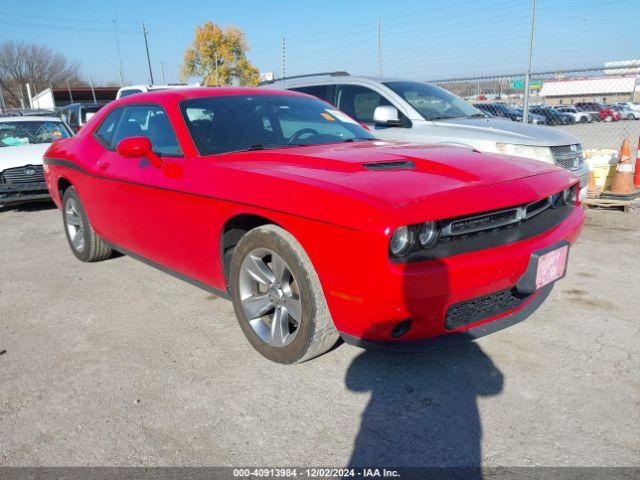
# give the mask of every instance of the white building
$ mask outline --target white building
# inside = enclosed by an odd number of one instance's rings
[[[591,102],[612,103],[620,101],[640,101],[640,88],[637,75],[629,75],[619,76],[603,76],[572,79],[545,80],[539,93],[546,104],[552,105],[561,104],[573,104],[579,102]]]

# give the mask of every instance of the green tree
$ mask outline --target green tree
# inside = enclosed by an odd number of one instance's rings
[[[185,51],[181,74],[183,81],[191,77],[200,78],[205,85],[229,85],[236,82],[242,85],[252,86],[258,84],[259,74],[258,69],[251,64],[246,57],[246,53],[249,49],[243,32],[235,27],[227,27],[223,29],[208,20],[204,25],[196,27],[194,41]]]

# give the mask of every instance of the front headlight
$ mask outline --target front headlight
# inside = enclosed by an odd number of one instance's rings
[[[391,237],[390,242],[390,251],[394,256],[399,257],[403,255],[408,252],[413,245],[413,230],[406,226],[404,226],[395,230]]]
[[[418,249],[430,249],[436,246],[440,237],[440,228],[437,221],[430,221],[422,223],[399,227],[393,233],[390,239],[389,249],[392,257],[402,257],[408,254],[413,250]]]
[[[501,153],[544,161],[548,163],[554,163],[554,159],[550,148],[546,147],[504,143],[498,142],[496,145],[497,150]]]
[[[430,222],[426,222],[417,226],[418,235],[418,239],[423,248],[430,248],[435,245],[438,240],[439,234],[439,230],[436,222],[432,221]]]

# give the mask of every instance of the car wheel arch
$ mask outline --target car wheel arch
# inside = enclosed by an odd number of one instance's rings
[[[75,186],[65,177],[60,176],[57,182],[57,192],[60,200],[61,202],[65,191],[69,188],[73,186]]]
[[[220,259],[226,285],[228,290],[230,282],[229,278],[231,259],[236,246],[242,237],[250,231],[258,227],[269,224],[278,226],[285,229],[282,225],[272,219],[261,215],[249,213],[240,213],[229,218],[224,224],[220,233]]]

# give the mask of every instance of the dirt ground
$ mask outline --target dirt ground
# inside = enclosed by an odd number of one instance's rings
[[[68,250],[58,210],[45,206],[0,210],[0,352],[0,454],[0,465],[91,465],[342,466],[346,465],[583,466],[640,466],[640,215],[589,210],[582,237],[572,250],[568,276],[558,284],[543,307],[525,322],[473,343],[420,355],[399,355],[344,346],[305,364],[287,367],[270,363],[253,351],[240,332],[231,304],[125,256],[94,264],[79,263]]]

